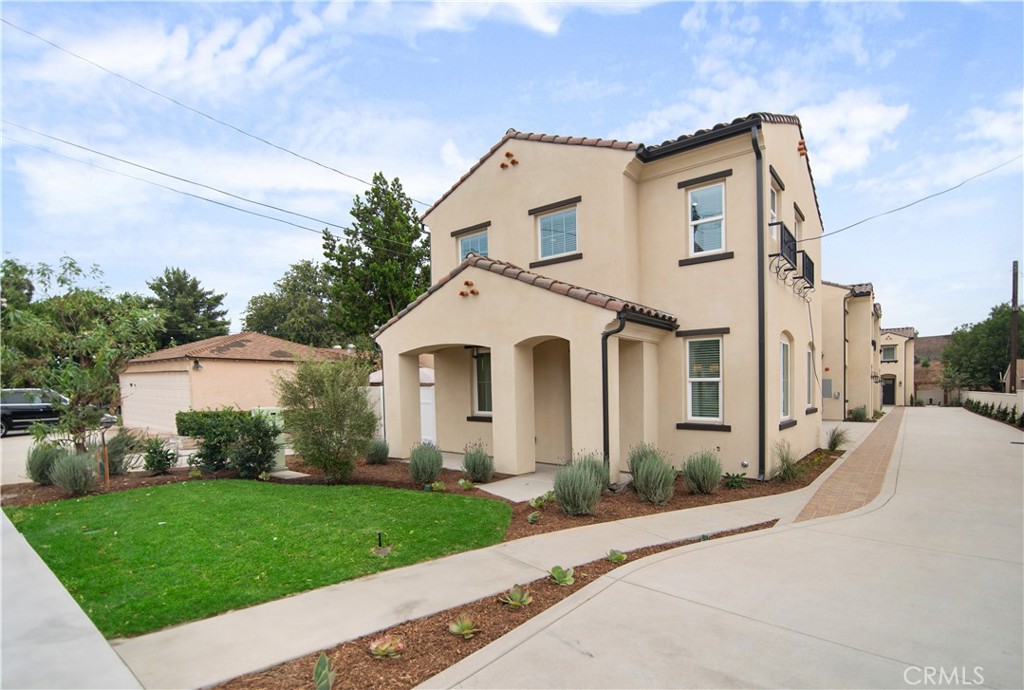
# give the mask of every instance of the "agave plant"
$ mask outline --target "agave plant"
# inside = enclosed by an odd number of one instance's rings
[[[529,504],[531,508],[537,509],[541,509],[546,501],[546,495],[541,495],[529,500]]]
[[[369,652],[376,658],[395,658],[399,657],[406,647],[400,639],[395,637],[390,634],[386,634],[369,642]]]
[[[433,492],[443,492],[447,491],[447,485],[442,481],[436,481],[430,484],[431,490]]]
[[[541,517],[541,513],[538,511],[532,511],[527,517],[527,522],[530,524],[535,524],[539,521]]]
[[[549,573],[553,581],[560,585],[565,586],[572,585],[574,582],[573,574],[575,570],[571,567],[565,570],[560,566],[555,566],[550,569]]]
[[[607,560],[613,563],[621,563],[627,560],[627,556],[622,552],[611,548],[606,557]]]
[[[451,633],[467,639],[471,638],[480,631],[475,625],[471,618],[465,614],[460,614],[456,619],[449,624],[448,628]]]
[[[463,489],[469,491],[467,490],[472,490],[475,486],[472,481],[465,478],[460,478],[458,481],[458,485]]]
[[[518,609],[524,607],[532,602],[532,597],[527,589],[520,585],[516,584],[506,593],[498,597],[498,601],[514,609]]]
[[[324,652],[321,652],[314,666],[313,679],[316,690],[331,690],[337,675],[334,669],[332,660],[328,658]]]

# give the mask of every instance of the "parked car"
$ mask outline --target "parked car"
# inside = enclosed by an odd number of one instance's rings
[[[60,405],[68,405],[68,398],[52,390],[36,388],[16,388],[0,390],[0,436],[6,436],[11,430],[24,430],[36,422],[55,424],[59,421],[61,414]],[[106,413],[101,417],[101,424],[108,427],[116,418]]]

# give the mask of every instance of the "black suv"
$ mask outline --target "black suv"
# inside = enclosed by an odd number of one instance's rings
[[[68,399],[52,390],[33,388],[19,388],[15,389],[3,389],[0,393],[0,435],[6,436],[9,431],[26,429],[36,422],[54,424],[59,421],[60,413],[55,404],[67,404]]]

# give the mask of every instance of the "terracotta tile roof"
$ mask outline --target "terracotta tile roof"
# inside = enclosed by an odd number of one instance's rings
[[[823,280],[820,282],[835,287],[850,290],[853,296],[868,296],[874,292],[873,284],[869,282],[864,283],[845,284]]]
[[[682,135],[674,139],[666,140],[662,144],[647,146],[641,145],[637,154],[642,160],[656,157],[664,151],[674,147],[679,144],[685,144],[728,128],[740,129],[759,122],[766,122],[776,124],[788,124],[801,126],[798,116],[767,113],[761,112],[738,118],[726,123],[719,123],[709,128],[701,129],[689,134]]]
[[[522,140],[571,145],[589,146],[630,151],[635,151],[642,145],[636,143],[611,139],[577,137],[521,132],[510,128],[501,140],[497,143],[487,152],[427,210],[420,217],[424,219],[441,203],[449,196],[467,179],[492,155],[511,140]]]
[[[916,338],[917,334],[916,328],[912,327],[898,327],[894,328],[885,328],[881,329],[881,333],[891,333],[911,339]]]
[[[339,359],[345,356],[344,351],[325,348],[314,348],[263,334],[243,332],[243,333],[215,337],[179,346],[168,348],[131,360],[128,364],[183,359],[213,359],[259,361],[276,361],[289,362],[298,359]]]
[[[641,315],[673,325],[677,323],[676,317],[672,314],[592,290],[542,276],[506,262],[470,253],[462,263],[393,317],[373,334],[374,339],[438,290],[469,267],[474,267],[512,279],[618,313],[623,311]]]

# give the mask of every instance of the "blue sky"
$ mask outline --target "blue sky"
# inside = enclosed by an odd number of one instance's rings
[[[1007,160],[1012,162],[947,194],[823,240],[822,275],[835,282],[874,282],[887,327],[914,325],[924,335],[947,333],[959,324],[984,319],[991,306],[1010,299],[1011,262],[1023,255],[1024,3],[1009,3],[295,3],[2,3],[2,18],[191,107],[363,180],[379,170],[401,180],[411,197],[432,203],[509,129],[655,143],[758,111],[797,114],[803,123],[827,232],[958,184]],[[55,153],[289,220],[319,232],[324,223],[272,212],[125,165],[26,131],[20,126],[327,222],[347,225],[352,196],[365,190],[361,183],[276,150],[105,73],[5,24],[3,28],[3,256],[30,263],[56,262],[63,253],[101,267],[112,290],[147,292],[145,283],[169,265],[183,268],[226,297],[235,332],[250,296],[267,291],[297,260],[322,258],[319,234],[221,207],[63,158]]]

